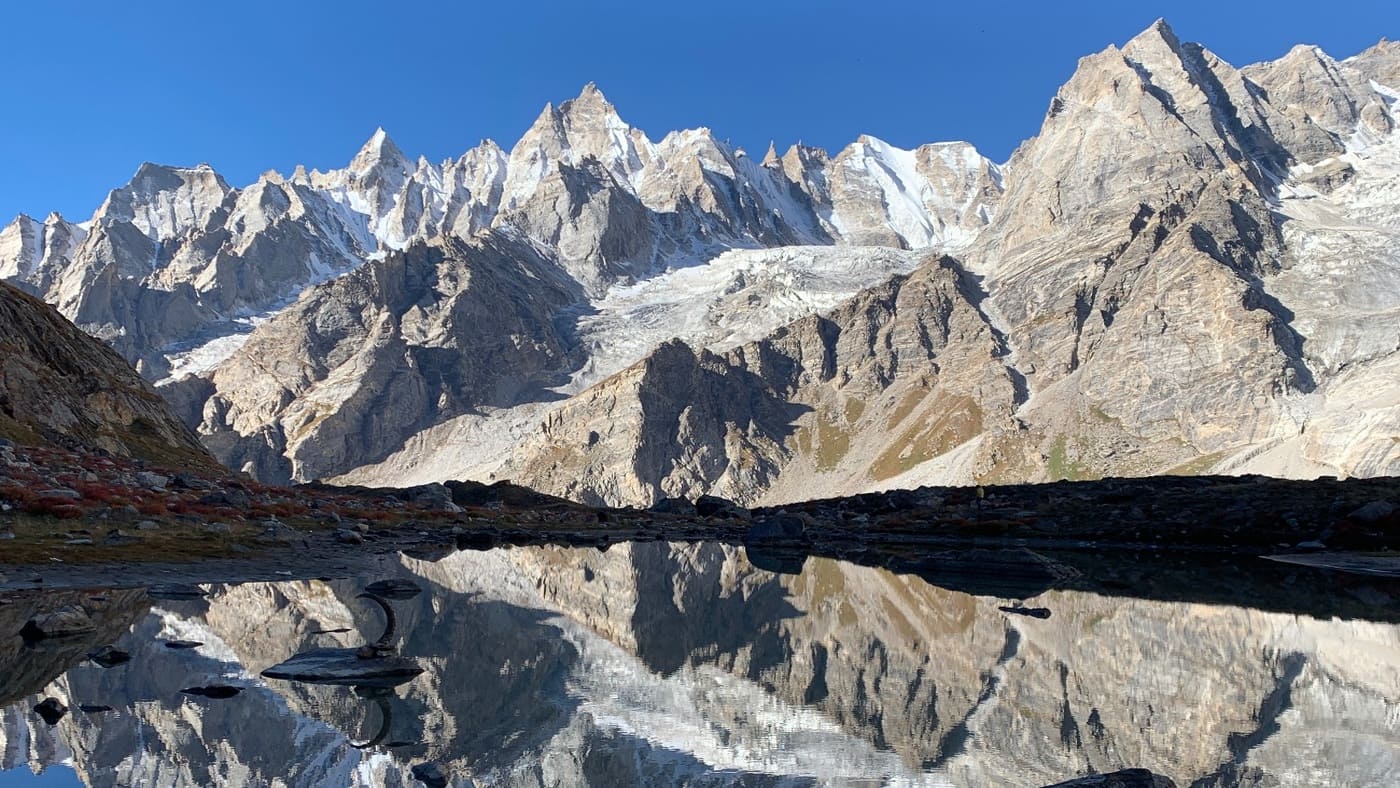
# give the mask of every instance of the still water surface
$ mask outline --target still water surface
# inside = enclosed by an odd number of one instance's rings
[[[1392,623],[1320,618],[1231,606],[1145,600],[1052,590],[1023,601],[1037,616],[1002,611],[1012,600],[942,589],[916,576],[810,556],[795,574],[753,567],[741,546],[639,542],[607,550],[533,547],[457,553],[439,561],[388,560],[372,578],[212,586],[203,600],[152,599],[141,590],[14,597],[0,612],[13,633],[35,611],[77,602],[92,610],[100,630],[77,641],[0,644],[1,785],[413,785],[412,767],[431,762],[456,785],[743,785],[1040,786],[1096,771],[1145,766],[1186,786],[1400,786],[1400,627]],[[395,647],[424,671],[398,686],[339,686],[263,678],[260,672],[311,648],[361,646],[383,631],[383,613],[359,594],[370,581],[411,580],[423,593],[396,601]],[[106,642],[132,654],[127,664],[104,669],[83,656]],[[73,711],[51,726],[31,710],[44,697],[58,698]],[[181,694],[186,687],[239,686],[236,697],[213,700]],[[170,649],[167,640],[198,641],[196,648]],[[111,712],[82,713],[79,704],[111,706]]]

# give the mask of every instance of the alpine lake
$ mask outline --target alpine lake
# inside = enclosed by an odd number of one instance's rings
[[[385,556],[355,576],[189,586],[10,592],[0,598],[0,749],[2,786],[349,786],[353,785],[1040,786],[1131,767],[1149,769],[1183,786],[1400,786],[1400,587],[1397,581],[1249,558],[1218,564],[1180,560],[1147,567],[1127,555],[1075,572],[1102,582],[1057,582],[970,554],[959,567],[928,568],[719,543],[649,541],[583,547],[537,545]],[[1113,572],[1151,574],[1153,583],[1114,583]],[[78,616],[70,632],[58,632],[62,615]],[[19,632],[39,619],[51,632]]]

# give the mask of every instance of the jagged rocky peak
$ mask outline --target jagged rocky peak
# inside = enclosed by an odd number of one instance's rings
[[[996,246],[996,258],[1040,248],[1047,234],[1071,235],[1074,243],[1096,243],[1108,227],[1126,226],[1141,204],[1156,210],[1202,188],[1204,183],[1223,173],[1248,173],[1251,181],[1263,181],[1245,151],[1247,147],[1221,118],[1235,115],[1238,108],[1228,104],[1230,96],[1223,88],[1209,91],[1208,86],[1221,84],[1211,73],[1203,51],[1184,46],[1161,19],[1121,48],[1112,45],[1080,60],[1077,69],[1052,100],[1038,136],[1019,147],[1007,167],[1006,191],[993,226],[982,238],[983,245]]]
[[[1241,72],[1263,91],[1267,101],[1275,108],[1299,121],[1315,124],[1340,137],[1346,137],[1355,130],[1363,104],[1371,99],[1372,90],[1359,72],[1343,67],[1315,45],[1297,45],[1282,59],[1247,67]]]
[[[33,218],[21,213],[10,223],[0,230],[0,278],[9,279],[26,277],[36,269],[42,257],[42,226]]]
[[[190,168],[167,166],[147,162],[142,164],[128,184],[111,192],[94,217],[97,222],[127,221],[133,224],[149,237],[158,242],[181,237],[193,231],[209,230],[221,222],[236,191],[206,163]]]
[[[627,186],[651,157],[651,144],[644,134],[625,123],[595,84],[588,83],[577,98],[563,102],[558,108],[549,103],[510,152],[502,209],[510,210],[524,205],[544,180],[561,165],[576,168],[584,165],[589,160],[595,161],[618,185]]]
[[[414,171],[413,163],[393,141],[381,126],[375,131],[350,162],[349,168],[352,174],[362,179],[371,177],[377,173],[393,172],[408,173]]]
[[[1394,91],[1400,90],[1400,41],[1391,41],[1383,37],[1377,44],[1343,62],[1356,69],[1368,78]]]
[[[558,385],[568,351],[551,318],[578,299],[577,287],[533,245],[512,231],[485,233],[467,241],[446,236],[414,245],[313,288],[257,331],[213,375],[199,418],[210,449],[227,465],[273,480],[324,478],[381,459],[414,434],[437,422],[480,406],[509,407],[549,385]]]
[[[8,280],[34,291],[41,291],[50,272],[44,272],[44,268],[54,268],[67,262],[87,235],[83,227],[69,222],[56,212],[51,212],[42,223],[22,213],[0,231],[0,279]]]
[[[596,158],[616,177],[624,181],[635,175],[649,161],[651,144],[643,132],[628,125],[594,82],[589,82],[577,98],[564,102],[559,109],[570,149],[571,164],[588,157]]]

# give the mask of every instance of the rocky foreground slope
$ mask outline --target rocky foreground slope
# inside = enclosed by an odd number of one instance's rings
[[[139,364],[221,461],[268,481],[323,479],[405,485],[451,478],[508,478],[589,503],[634,504],[711,492],[754,504],[906,486],[1201,472],[1363,476],[1400,472],[1400,262],[1400,136],[1395,133],[1399,44],[1384,42],[1346,61],[1302,45],[1278,60],[1237,69],[1159,22],[1127,43],[1087,57],[1050,102],[1040,133],[999,166],[957,142],[904,151],[865,137],[834,156],[800,145],[758,161],[701,128],[653,140],[625,123],[595,87],[544,113],[508,153],[489,140],[452,163],[413,162],[379,132],[343,171],[267,175],[245,189],[232,189],[210,170],[145,166],[86,223],[21,219],[0,234],[0,274],[38,293]]]
[[[0,438],[27,443],[49,443],[72,448],[100,449],[120,456],[207,468],[217,465],[190,430],[172,414],[166,402],[113,351],[76,328],[47,304],[0,282]]]

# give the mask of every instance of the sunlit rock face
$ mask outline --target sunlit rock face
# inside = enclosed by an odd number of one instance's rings
[[[870,778],[919,785],[1047,784],[1088,772],[1143,766],[1185,785],[1385,785],[1400,776],[1400,630],[1393,624],[1318,619],[1235,607],[1116,598],[1054,590],[1024,602],[1049,611],[1047,619],[1002,612],[1007,600],[942,589],[914,576],[813,556],[793,575],[757,569],[741,548],[712,544],[639,543],[609,549],[518,548],[385,565],[384,575],[415,581],[424,593],[396,603],[399,654],[418,660],[425,673],[387,692],[260,679],[257,672],[307,648],[358,645],[377,636],[383,624],[377,608],[355,597],[369,580],[217,586],[206,600],[126,605],[140,594],[111,601],[119,629],[106,635],[134,656],[124,667],[57,662],[4,711],[4,768],[70,763],[89,784],[224,785],[399,785],[414,765],[432,761],[456,779],[507,785],[811,785]],[[45,695],[70,705],[103,703],[117,710],[101,715],[71,714],[50,728],[28,710]],[[245,688],[235,699],[207,700],[180,695],[182,688],[221,683]],[[161,639],[200,640],[198,649],[172,652]]]
[[[1158,22],[1128,41],[1088,56],[1050,100],[1041,128],[1003,166],[954,141],[901,150],[867,134],[835,154],[800,145],[754,157],[701,128],[653,137],[628,123],[596,86],[544,111],[509,150],[488,140],[450,162],[413,161],[379,130],[342,170],[267,175],[236,189],[207,167],[144,166],[85,222],[20,217],[0,232],[0,275],[44,297],[155,380],[223,463],[270,481],[323,479],[400,486],[456,478],[508,478],[581,501],[644,506],[662,497],[715,493],[747,503],[775,503],[896,487],[1205,472],[1348,476],[1400,473],[1400,414],[1391,384],[1400,346],[1400,267],[1395,258],[1400,136],[1396,131],[1398,49],[1387,41],[1344,61],[1303,45],[1275,61],[1236,67]]]

